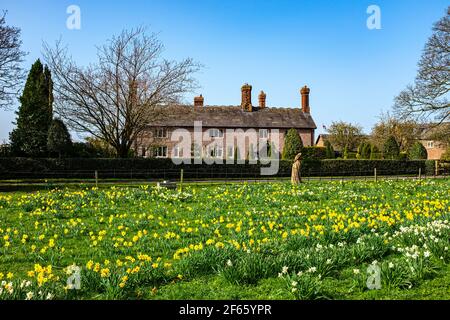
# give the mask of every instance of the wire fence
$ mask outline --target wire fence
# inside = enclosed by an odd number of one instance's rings
[[[288,178],[291,174],[290,170],[281,170],[277,174],[272,176],[266,175],[261,175],[260,170],[249,170],[242,167],[240,170],[223,168],[219,169],[215,168],[207,169],[203,168],[199,169],[171,169],[125,170],[65,170],[41,172],[34,171],[30,172],[24,171],[20,171],[3,173],[4,181],[9,181],[13,180],[27,182],[32,182],[36,180],[50,180],[85,181],[124,180],[128,181],[139,180],[154,181],[167,180],[171,180],[175,181],[180,180],[182,174],[185,180],[201,181],[214,180],[264,180]],[[415,177],[420,178],[441,178],[450,176],[450,170],[443,168],[428,173],[420,168],[416,172],[397,170],[378,170],[374,168],[373,170],[353,170],[334,172],[336,171],[310,170],[301,174],[303,179],[308,180],[324,180],[353,179],[357,180],[380,179],[387,177],[392,179],[409,178]]]

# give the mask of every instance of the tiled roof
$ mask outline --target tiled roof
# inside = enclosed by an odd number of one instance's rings
[[[450,135],[450,122],[443,122],[445,123],[437,124],[423,124],[418,127],[420,139],[423,140],[435,140],[436,136],[441,136]]]
[[[151,126],[193,127],[195,121],[202,121],[202,127],[235,128],[294,128],[315,129],[316,125],[310,114],[302,112],[301,108],[263,108],[265,109],[254,108],[252,112],[246,112],[242,110],[240,106],[207,106],[194,108],[193,106],[177,105],[175,105],[161,107],[160,115],[156,121],[152,122]]]

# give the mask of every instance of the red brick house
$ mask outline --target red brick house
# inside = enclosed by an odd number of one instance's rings
[[[202,146],[192,147],[201,149],[202,157],[209,156],[220,158],[233,157],[236,149],[227,148],[219,144],[218,148],[206,149],[211,145],[211,141],[224,141],[230,139],[228,129],[249,131],[249,129],[255,131],[258,138],[258,145],[263,141],[271,142],[273,138],[270,133],[275,129],[279,131],[279,151],[282,151],[284,144],[284,137],[288,129],[294,128],[298,131],[305,146],[313,146],[316,125],[310,113],[309,96],[310,90],[306,85],[301,90],[301,105],[293,108],[279,108],[266,106],[266,95],[262,90],[258,96],[258,106],[252,105],[252,86],[244,84],[241,89],[241,104],[233,106],[204,106],[204,96],[194,97],[194,105],[172,105],[161,107],[159,119],[152,123],[136,140],[133,147],[139,157],[181,157],[176,141],[171,141],[171,134],[178,129],[185,129],[194,137],[194,122],[201,123],[203,135],[212,140],[202,142]],[[244,150],[239,150],[241,159],[247,154],[249,146],[247,143]]]
[[[426,148],[429,160],[439,160],[446,151],[448,146],[446,142],[438,140],[437,137],[445,135],[444,132],[448,136],[450,133],[450,123],[443,123],[438,125],[433,124],[423,125],[419,128],[420,132],[420,136],[419,140],[425,148]]]

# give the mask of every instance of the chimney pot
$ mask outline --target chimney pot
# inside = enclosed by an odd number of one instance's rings
[[[264,91],[261,91],[258,97],[259,99],[259,108],[263,109],[264,108],[266,107],[266,93],[265,95]]]
[[[251,96],[252,86],[246,83],[241,87],[241,108],[245,111],[251,112],[252,110]]]
[[[305,113],[310,113],[309,98],[310,89],[305,85],[306,86],[302,87],[300,91],[301,95],[301,103],[302,111]]]
[[[194,97],[194,107],[203,107],[204,105],[204,99],[202,95],[200,93],[200,96],[198,96]]]

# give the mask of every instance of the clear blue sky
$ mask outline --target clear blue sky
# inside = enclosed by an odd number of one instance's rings
[[[86,64],[95,60],[95,47],[123,29],[143,25],[158,33],[165,46],[165,57],[175,59],[191,57],[206,66],[197,77],[202,87],[199,91],[205,98],[205,104],[216,105],[240,104],[240,87],[245,81],[253,85],[253,103],[257,104],[257,95],[260,90],[266,91],[268,106],[296,107],[300,105],[299,88],[306,84],[311,88],[310,102],[312,114],[318,126],[318,133],[323,132],[322,125],[328,125],[336,119],[361,124],[368,133],[382,110],[389,110],[395,95],[414,79],[421,51],[431,32],[432,23],[444,15],[448,0],[400,0],[392,1],[370,0],[343,0],[339,1],[309,0],[284,1],[184,0],[110,1],[66,0],[1,0],[0,9],[8,9],[7,23],[22,28],[23,48],[29,52],[24,67],[29,68],[33,61],[41,56],[42,40],[51,43],[61,37],[79,63]],[[381,9],[382,30],[370,30],[366,27],[367,7],[376,3]],[[67,7],[74,4],[81,8],[81,30],[66,29]],[[14,112],[0,111],[0,140],[7,139],[15,117]],[[185,97],[190,101],[194,94]]]

